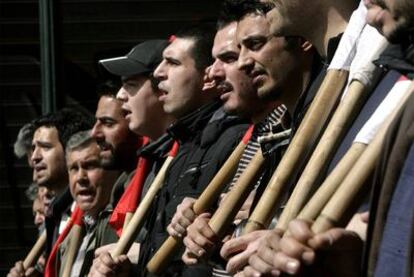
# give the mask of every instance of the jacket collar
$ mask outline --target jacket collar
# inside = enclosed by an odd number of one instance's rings
[[[48,212],[47,217],[51,218],[56,221],[60,221],[61,217],[62,214],[67,210],[68,210],[73,202],[73,199],[68,186],[63,193],[55,198],[50,205]]]
[[[390,44],[380,56],[374,63],[379,66],[389,70],[391,69],[395,70],[412,78],[414,75],[414,30],[408,30],[402,37],[404,38],[400,44]]]
[[[405,60],[413,66],[414,66],[414,30],[410,30],[408,33],[406,42],[402,44],[404,51]]]
[[[408,50],[408,56],[410,56],[409,52],[411,51],[408,48],[404,49],[405,48],[401,45],[392,44],[386,48],[386,49],[381,55],[374,63],[379,66],[388,70],[396,70],[403,74],[410,74],[414,73],[414,62],[409,60],[409,58],[406,58],[406,53]]]
[[[174,140],[171,136],[170,134],[166,133],[156,140],[141,148],[137,151],[137,155],[146,158],[155,159],[164,158],[167,154],[169,150],[170,150]]]
[[[200,136],[200,135],[204,128],[210,120],[215,111],[222,105],[218,100],[213,102],[205,105],[181,118],[178,120],[167,129],[167,133],[172,137],[182,143]]]

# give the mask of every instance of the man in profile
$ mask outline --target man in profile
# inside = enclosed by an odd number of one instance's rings
[[[46,257],[48,256],[58,235],[65,225],[70,216],[70,207],[73,201],[69,191],[68,182],[68,175],[66,167],[64,148],[71,135],[77,132],[90,129],[93,125],[93,119],[84,114],[71,109],[62,109],[60,111],[42,116],[32,122],[34,131],[32,142],[32,151],[31,160],[36,178],[37,185],[40,187],[46,187],[53,197],[53,200],[46,215],[45,224],[47,237],[46,248]],[[22,260],[14,264],[16,266],[9,271],[9,276],[20,276],[26,274],[35,274],[34,268],[24,269]]]

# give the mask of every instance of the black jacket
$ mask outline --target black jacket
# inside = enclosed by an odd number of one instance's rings
[[[45,227],[47,236],[46,245],[46,257],[48,257],[59,234],[59,227],[62,217],[62,215],[66,212],[69,217],[70,215],[70,207],[74,200],[73,199],[68,186],[63,193],[55,198],[52,202],[47,215],[45,219]]]
[[[215,102],[204,106],[179,120],[168,129],[168,133],[179,142],[180,147],[177,155],[171,164],[167,172],[164,184],[157,198],[152,207],[146,226],[148,234],[141,246],[139,265],[142,273],[147,263],[168,236],[166,229],[176,211],[176,207],[186,197],[198,197],[203,191],[239,142],[248,126],[241,118],[226,115],[220,107],[221,103]],[[181,263],[181,253],[174,257],[174,273],[169,272],[165,274],[169,276],[175,274],[179,276],[185,276],[184,270],[192,270]],[[189,276],[194,276],[192,271]]]

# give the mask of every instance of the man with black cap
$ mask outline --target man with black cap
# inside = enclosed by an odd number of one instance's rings
[[[160,90],[156,87],[156,82],[152,75],[155,68],[160,62],[162,58],[162,52],[168,44],[168,40],[149,40],[137,45],[125,56],[102,60],[100,62],[109,72],[122,78],[123,85],[119,90],[113,102],[119,102],[122,106],[119,110],[130,131],[142,137],[148,137],[151,141],[155,141],[165,133],[166,129],[174,120],[174,118],[165,113],[162,108],[162,103],[157,99],[161,94]],[[133,155],[137,157],[135,150]],[[135,144],[139,144],[137,140]]]
[[[165,40],[148,40],[136,46],[125,56],[111,59],[101,60],[100,63],[111,73],[121,77],[123,84],[116,97],[124,102],[122,107],[126,114],[126,119],[128,120],[130,130],[140,135],[149,137],[153,142],[164,134],[167,127],[171,124],[174,119],[173,117],[164,112],[162,105],[158,98],[163,94],[157,87],[157,82],[153,76],[153,72],[162,59],[162,52],[169,43]]]
[[[119,102],[123,107],[119,109],[127,123],[129,130],[138,135],[148,137],[152,142],[144,148],[140,149],[138,154],[134,153],[134,155],[144,157],[150,160],[153,166],[147,176],[153,176],[158,172],[159,168],[163,161],[167,150],[170,145],[171,139],[162,138],[158,140],[166,131],[167,127],[173,122],[174,118],[163,111],[162,104],[158,99],[161,94],[152,75],[154,70],[162,59],[162,52],[168,44],[168,40],[149,40],[137,45],[125,56],[102,60],[100,62],[109,72],[122,78],[122,85],[113,101]],[[106,244],[116,242],[118,237],[113,235],[116,231],[112,228],[107,228],[108,219],[101,224],[101,238],[98,239],[100,245],[107,245],[97,250],[98,256],[109,256],[108,251],[114,246]],[[96,269],[101,267],[101,257],[97,257],[91,270],[91,274],[97,274]],[[136,253],[132,251],[129,257],[132,261],[136,260]],[[126,186],[132,178],[133,173],[125,181]],[[152,177],[149,177],[145,184],[151,183]],[[114,211],[111,207],[108,211]]]

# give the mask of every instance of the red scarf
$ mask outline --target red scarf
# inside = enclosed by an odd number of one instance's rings
[[[113,212],[109,221],[110,226],[114,228],[119,238],[122,234],[122,230],[126,215],[126,213],[134,213],[139,205],[139,200],[141,197],[143,185],[147,176],[149,167],[149,162],[144,158],[140,158],[135,175],[129,184],[118,203]],[[178,149],[178,143],[175,141],[168,155],[174,158],[177,153]],[[142,163],[142,165],[139,164]]]
[[[137,163],[137,167],[134,175],[116,206],[109,220],[109,224],[116,232],[119,237],[120,237],[125,219],[127,213],[134,213],[139,203],[141,197],[143,186],[150,168],[150,163],[145,157],[140,157]],[[149,144],[149,138],[144,137],[143,145]]]
[[[60,246],[63,241],[67,236],[72,228],[75,224],[81,226],[83,225],[83,211],[76,205],[74,210],[71,215],[71,216],[64,229],[53,246],[51,253],[47,261],[44,274],[45,277],[54,277],[58,275],[57,272],[59,270],[57,266],[57,259],[56,261],[58,251]]]

